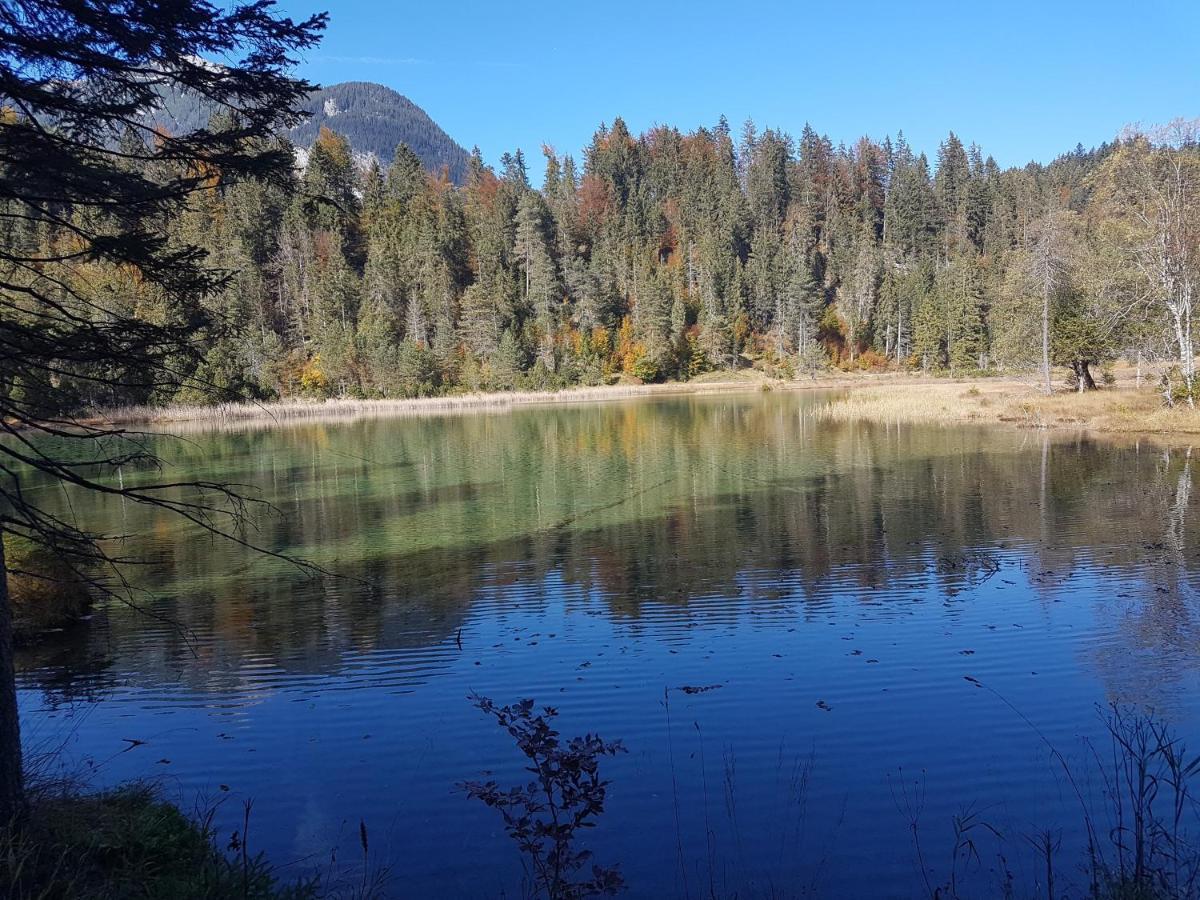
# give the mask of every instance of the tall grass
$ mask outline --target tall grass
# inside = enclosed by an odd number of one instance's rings
[[[720,382],[707,384],[621,385],[573,388],[553,391],[526,391],[465,394],[403,399],[343,399],[312,400],[296,399],[259,403],[247,401],[202,406],[177,404],[158,406],[133,406],[112,408],[97,414],[92,420],[114,425],[191,423],[204,427],[267,426],[294,423],[307,423],[389,417],[423,416],[472,411],[501,411],[522,406],[590,402],[659,395],[747,390],[758,384],[747,382]]]
[[[1169,725],[1152,714],[1112,703],[1103,713],[1107,747],[1088,745],[1089,759],[1086,771],[1070,765],[1064,755],[1047,743],[1056,767],[1060,767],[1079,803],[1081,832],[1086,836],[1086,856],[1081,859],[1062,859],[1063,830],[1057,827],[1005,833],[971,807],[954,817],[948,863],[937,878],[926,854],[921,819],[923,781],[908,784],[900,773],[899,792],[893,786],[893,799],[908,823],[929,900],[955,900],[979,894],[965,887],[972,872],[977,875],[989,868],[999,880],[994,894],[1005,897],[1024,896],[1009,865],[1023,852],[1033,854],[1033,871],[1040,873],[1031,896],[1062,900],[1067,897],[1085,897],[1091,900],[1197,900],[1200,896],[1200,842],[1196,830],[1200,820],[1200,808],[1194,782],[1200,770],[1200,756],[1190,754]],[[1079,787],[1095,779],[1103,788],[1097,797]],[[1087,885],[1073,885],[1071,875],[1082,875]],[[983,862],[994,852],[995,864]]]
[[[23,823],[0,826],[0,895],[8,900],[50,900],[54,898],[89,900],[120,900],[131,897],[202,898],[209,900],[297,900],[322,896],[314,879],[284,885],[262,856],[249,853],[244,832],[231,840],[228,854],[218,848],[211,813],[191,820],[175,806],[162,800],[151,786],[135,785],[88,795],[69,789],[44,789],[32,792],[29,816]]]
[[[219,425],[262,422],[275,423],[384,416],[423,415],[448,411],[479,409],[501,409],[528,404],[574,402],[645,395],[653,390],[648,386],[623,386],[581,388],[544,392],[483,393],[400,399],[295,399],[260,403],[249,401],[223,403],[207,406],[178,404],[120,407],[106,410],[96,418],[116,424],[134,424],[202,421]]]
[[[184,425],[201,428],[269,427],[274,425],[387,417],[420,416],[476,411],[495,412],[522,406],[594,402],[653,396],[744,392],[769,388],[796,390],[815,390],[841,388],[883,381],[900,385],[929,382],[927,378],[902,374],[882,375],[832,375],[817,380],[788,382],[769,379],[757,372],[755,378],[741,373],[712,373],[700,380],[654,384],[623,384],[544,391],[523,391],[459,394],[430,397],[394,399],[294,399],[261,402],[243,401],[204,405],[175,404],[113,407],[96,412],[87,422],[110,425],[170,424],[173,431]]]
[[[815,413],[820,420],[844,422],[864,421],[927,425],[950,425],[968,423],[1006,423],[1028,428],[1057,429],[1085,429],[1098,432],[1121,433],[1200,434],[1200,410],[1180,406],[1165,408],[1159,395],[1150,389],[1108,388],[1083,394],[1067,391],[1046,395],[1033,386],[1014,382],[992,382],[983,380],[970,384],[957,383],[873,386],[851,389],[848,394],[825,405]]]

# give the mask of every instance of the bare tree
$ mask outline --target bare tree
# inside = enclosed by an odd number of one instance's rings
[[[1198,123],[1180,120],[1150,135],[1130,133],[1102,172],[1102,197],[1119,217],[1124,227],[1120,242],[1142,278],[1144,295],[1166,314],[1176,350],[1183,393],[1189,406],[1195,406],[1196,374],[1193,323],[1197,277],[1200,266],[1200,158],[1197,154]]]
[[[1041,304],[1041,371],[1045,393],[1050,395],[1053,391],[1050,372],[1051,362],[1051,339],[1052,309],[1055,297],[1067,280],[1069,271],[1069,235],[1068,212],[1059,208],[1052,208],[1031,228],[1033,240],[1030,254],[1028,258],[1030,278],[1036,286]]]
[[[863,236],[857,253],[850,283],[839,287],[837,293],[837,304],[846,324],[846,337],[851,363],[857,358],[859,347],[863,340],[863,332],[874,309],[878,290],[880,267],[878,255],[869,238]]]

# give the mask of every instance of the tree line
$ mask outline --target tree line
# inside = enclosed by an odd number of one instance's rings
[[[1049,391],[1052,367],[1067,367],[1072,386],[1087,390],[1116,358],[1155,367],[1168,401],[1192,401],[1194,374],[1192,284],[1200,265],[1200,158],[1195,129],[1182,123],[1150,134],[1130,133],[1088,152],[1081,147],[1049,164],[1004,169],[951,132],[932,163],[900,137],[839,147],[806,126],[798,138],[747,123],[736,138],[726,121],[688,133],[662,126],[636,137],[619,118],[596,132],[581,161],[546,148],[542,188],[534,188],[523,153],[506,154],[494,169],[473,152],[462,187],[426,169],[404,144],[390,165],[359,165],[349,141],[324,126],[291,184],[212,173],[210,187],[156,227],[165,245],[201,249],[228,278],[191,308],[127,269],[85,259],[47,265],[33,275],[68,308],[79,282],[103,293],[126,316],[189,325],[199,353],[180,361],[188,377],[161,384],[134,377],[77,378],[69,395],[77,407],[236,397],[418,396],[458,390],[541,389],[633,378],[654,382],[753,365],[776,377],[803,377],[831,366],[846,369],[906,368],[957,375],[1040,368]],[[94,209],[70,209],[59,227],[9,225],[8,241],[42,249],[70,244],[71,217],[96,217]],[[39,396],[18,374],[1,389]],[[169,163],[131,147],[127,157]]]

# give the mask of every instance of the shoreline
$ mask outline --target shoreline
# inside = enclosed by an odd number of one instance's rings
[[[81,424],[109,427],[144,426],[187,431],[264,428],[297,425],[480,412],[501,413],[523,407],[554,406],[661,397],[700,396],[757,392],[846,392],[816,414],[826,422],[874,421],[892,424],[933,425],[978,424],[1053,431],[1085,431],[1097,434],[1184,437],[1200,434],[1200,409],[1166,408],[1153,388],[1134,386],[1132,377],[1084,394],[1061,389],[1050,395],[1043,394],[1032,374],[953,378],[899,372],[838,374],[800,381],[786,381],[752,375],[683,382],[576,387],[552,391],[484,392],[419,398],[241,401],[207,405],[138,406],[118,408],[81,419]]]
[[[542,391],[484,392],[404,399],[290,399],[258,402],[240,401],[208,405],[131,406],[111,409],[80,419],[81,424],[108,426],[140,425],[173,426],[249,427],[380,418],[449,414],[478,411],[503,412],[519,407],[563,405],[654,397],[729,394],[763,391],[800,391],[845,390],[861,386],[908,385],[947,383],[947,379],[906,373],[883,373],[875,374],[846,374],[801,381],[786,381],[754,376],[652,384],[623,384]]]

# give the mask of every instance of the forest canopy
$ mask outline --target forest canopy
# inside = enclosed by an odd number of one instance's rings
[[[252,397],[419,396],[463,390],[539,389],[633,378],[655,382],[754,365],[773,377],[796,378],[826,369],[911,369],[956,375],[1066,367],[1072,387],[1088,390],[1117,357],[1157,367],[1168,381],[1168,400],[1192,399],[1194,374],[1191,309],[1200,219],[1200,156],[1194,126],[1182,123],[1149,134],[1129,133],[1090,151],[1080,147],[1048,164],[1005,169],[951,132],[931,160],[898,137],[838,147],[806,125],[798,138],[747,122],[735,137],[726,121],[688,133],[662,126],[635,137],[620,118],[599,128],[579,160],[544,147],[542,187],[534,188],[525,156],[518,150],[492,169],[475,150],[459,186],[445,169],[432,175],[403,143],[386,167],[324,125],[294,174],[295,184],[212,175],[211,190],[196,191],[184,212],[164,223],[166,242],[205,250],[209,265],[229,276],[207,296],[192,376],[165,388],[127,378],[81,384],[73,396],[79,407]],[[88,274],[137,316],[162,319],[172,315],[170,297],[148,289],[127,271],[98,265]],[[54,245],[64,234],[44,229],[23,239]]]

